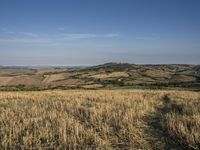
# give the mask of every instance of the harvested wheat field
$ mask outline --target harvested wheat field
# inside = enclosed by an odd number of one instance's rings
[[[21,92],[0,92],[0,149],[200,149],[200,93],[196,92],[182,91],[155,91],[151,90],[137,91],[103,90],[67,90],[69,91],[53,90],[55,91]]]

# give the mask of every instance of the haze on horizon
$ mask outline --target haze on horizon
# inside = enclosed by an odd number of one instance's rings
[[[17,1],[7,0],[0,0],[0,65],[89,65],[100,64],[108,62],[123,62],[143,64],[177,64],[181,63],[186,64],[200,64],[200,0],[169,0],[165,1],[157,0],[95,0],[41,0],[21,0]]]

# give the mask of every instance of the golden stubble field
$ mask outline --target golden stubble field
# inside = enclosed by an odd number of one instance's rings
[[[0,92],[0,149],[200,149],[200,93],[196,92],[182,91],[164,91],[146,90],[142,91],[98,90],[70,90],[66,91],[58,90],[52,91],[24,92]]]

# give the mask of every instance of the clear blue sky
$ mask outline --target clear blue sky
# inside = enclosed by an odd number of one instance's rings
[[[200,64],[200,0],[0,0],[0,65],[92,65],[115,61],[119,62],[140,63],[187,63]]]

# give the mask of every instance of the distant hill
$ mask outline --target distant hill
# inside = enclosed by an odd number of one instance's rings
[[[85,68],[87,69],[94,70],[98,71],[96,70],[102,70],[100,69],[111,71],[123,71],[133,67],[133,65],[126,63],[117,63],[111,62],[113,63],[106,63],[101,65]]]
[[[197,65],[193,67],[193,70],[199,72],[200,72],[200,65]]]
[[[50,67],[44,68],[12,67],[0,67],[0,90],[7,90],[11,89],[14,90],[23,89],[21,90],[30,89],[38,89],[61,88],[65,89],[76,88],[87,88],[91,89],[102,88],[163,88],[177,88],[196,89],[200,89],[200,65],[174,64],[164,64],[152,65],[150,64],[142,65],[123,63],[118,63],[112,62],[90,67]]]

